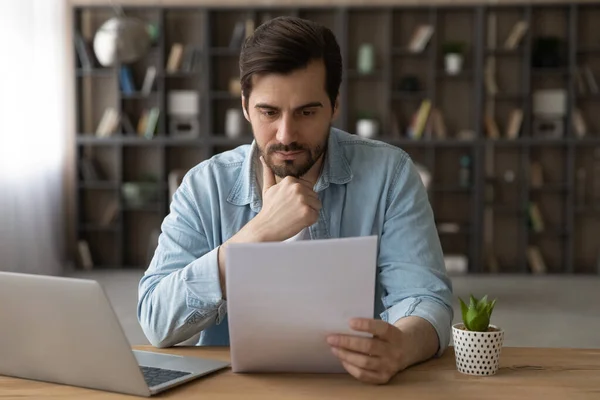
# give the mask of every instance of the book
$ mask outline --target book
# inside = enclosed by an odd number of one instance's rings
[[[88,270],[92,270],[94,265],[88,243],[86,240],[78,240],[78,250],[80,262],[83,269]]]
[[[412,36],[409,42],[408,47],[409,51],[416,53],[422,52],[426,47],[434,32],[434,28],[430,25],[425,24],[417,27]]]
[[[537,203],[533,202],[529,204],[529,215],[531,227],[534,232],[539,233],[543,232],[545,228],[544,220],[543,220],[541,212]]]
[[[586,124],[582,113],[581,110],[576,108],[573,111],[572,119],[573,127],[575,133],[578,138],[581,138],[585,136],[587,132],[587,126]]]
[[[495,60],[490,59],[486,62],[485,73],[484,71],[485,77],[485,83],[486,91],[488,95],[496,95],[499,91],[497,83],[495,77]]]
[[[496,139],[500,138],[500,132],[495,120],[492,115],[486,115],[484,118],[485,125],[486,129],[486,133],[488,137],[492,139]]]
[[[143,110],[138,120],[137,129],[137,133],[139,136],[143,136],[145,134],[148,120],[149,111],[145,109],[146,110]]]
[[[183,50],[182,59],[179,71],[187,73],[191,72],[192,64],[195,51],[195,50],[194,46],[190,45],[185,45]]]
[[[135,87],[134,83],[133,76],[130,66],[121,66],[119,72],[119,79],[121,90],[124,94],[129,95],[133,94],[135,91]]]
[[[101,137],[106,137],[110,136],[115,133],[118,127],[120,118],[118,112],[115,108],[111,107],[107,107],[105,110],[96,130],[96,136]]]
[[[77,56],[79,60],[80,64],[83,69],[92,69],[95,63],[95,59],[86,41],[80,32],[76,31],[75,34],[75,45]]]
[[[147,139],[152,139],[156,131],[157,126],[160,113],[160,109],[157,107],[152,107],[148,113],[147,122],[145,127],[144,136]]]
[[[432,104],[430,99],[426,99],[422,101],[422,102],[413,119],[413,122],[409,128],[409,136],[414,139],[419,139],[422,137],[427,121],[429,117]]]
[[[148,66],[144,79],[141,90],[142,94],[146,95],[146,96],[150,94],[153,88],[156,76],[157,71],[155,66]]]
[[[106,226],[110,225],[115,219],[117,215],[119,207],[119,204],[117,199],[113,199],[108,205],[106,209],[105,209],[100,221],[101,225]]]
[[[528,246],[527,251],[527,257],[530,268],[533,273],[540,274],[546,273],[547,269],[544,259],[538,246]]]
[[[180,67],[180,72],[190,73],[195,72],[197,67],[201,60],[201,50],[192,45],[186,45],[184,50],[182,59]]]
[[[516,139],[519,135],[523,118],[523,111],[520,109],[515,109],[510,113],[509,120],[507,125],[506,134],[507,139]]]
[[[124,113],[122,114],[121,115],[121,124],[123,132],[130,135],[135,135],[136,131],[128,115]]]
[[[183,54],[184,46],[180,43],[173,43],[168,59],[167,64],[165,69],[167,73],[173,73],[178,71],[180,67]]]
[[[80,160],[79,167],[80,165],[80,170],[81,178],[85,181],[92,182],[100,180],[101,176],[92,158],[88,156],[83,156]]]
[[[528,29],[528,25],[526,21],[518,21],[513,27],[506,39],[504,44],[504,48],[508,50],[512,50],[516,48],[524,36]]]

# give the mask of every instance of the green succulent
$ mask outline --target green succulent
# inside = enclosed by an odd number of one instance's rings
[[[470,303],[468,307],[463,300],[459,298],[461,306],[463,322],[467,330],[477,332],[486,332],[488,329],[492,312],[497,299],[495,299],[489,303],[486,295],[479,300],[472,295],[470,297]]]

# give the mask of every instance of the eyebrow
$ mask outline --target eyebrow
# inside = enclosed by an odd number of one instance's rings
[[[305,104],[295,108],[294,111],[298,111],[306,108],[319,107],[323,107],[323,104],[320,102],[312,102]],[[279,108],[265,103],[257,103],[254,108],[259,108],[273,110],[279,111]]]

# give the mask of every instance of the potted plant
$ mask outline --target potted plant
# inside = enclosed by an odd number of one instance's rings
[[[445,63],[445,68],[446,72],[450,75],[455,75],[461,72],[463,63],[463,56],[465,45],[463,42],[445,42],[442,47]]]
[[[379,122],[376,116],[372,113],[365,111],[360,111],[357,116],[356,130],[356,134],[362,137],[371,138],[375,137],[379,132]]]
[[[489,323],[496,300],[488,302],[486,294],[479,300],[471,295],[468,307],[463,300],[459,298],[462,314],[462,323],[454,324],[452,328],[454,342],[456,365],[459,372],[471,375],[494,375],[499,367],[499,360],[505,332],[500,328]]]

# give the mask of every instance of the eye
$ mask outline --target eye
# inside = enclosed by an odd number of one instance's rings
[[[261,114],[267,117],[275,117],[273,116],[277,115],[277,111],[273,110],[263,110],[265,111],[261,111]]]
[[[302,112],[301,112],[303,116],[311,116],[315,114],[316,112],[313,110],[302,110]]]

